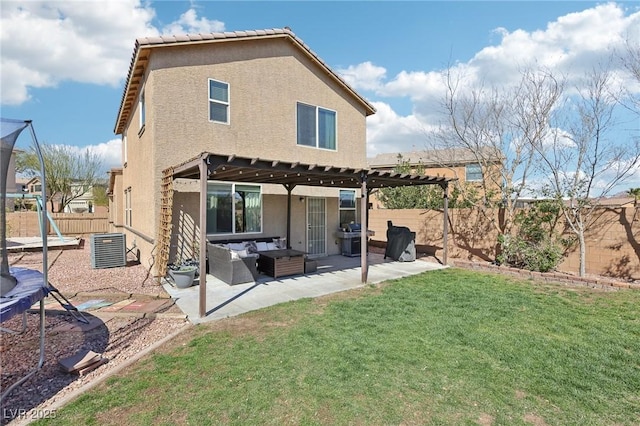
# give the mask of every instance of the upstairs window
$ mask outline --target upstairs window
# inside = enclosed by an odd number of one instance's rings
[[[466,181],[469,182],[477,182],[482,181],[482,170],[481,165],[476,163],[477,164],[470,164],[466,165]]]
[[[336,150],[337,133],[336,128],[337,113],[327,109],[301,103],[297,103],[297,144],[299,145],[331,150]]]
[[[211,79],[209,79],[209,121],[227,124],[229,123],[229,84],[227,83]]]

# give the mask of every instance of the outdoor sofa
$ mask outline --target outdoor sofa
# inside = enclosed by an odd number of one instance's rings
[[[256,279],[258,275],[257,262],[260,251],[273,250],[281,247],[284,243],[277,237],[270,237],[244,241],[209,241],[207,245],[207,250],[209,273],[215,277],[230,285],[252,282]]]

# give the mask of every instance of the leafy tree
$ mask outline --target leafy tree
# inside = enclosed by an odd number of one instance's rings
[[[40,148],[44,159],[47,197],[48,197],[52,211],[55,207],[54,200],[59,200],[58,212],[62,212],[69,203],[85,194],[87,190],[98,183],[98,173],[102,164],[101,156],[89,151],[78,152],[70,146],[59,145],[41,144]],[[16,158],[16,171],[29,176],[38,176],[40,172],[40,163],[34,147],[27,151],[19,153]]]
[[[442,209],[444,205],[443,198],[443,189],[438,185],[417,185],[415,186],[408,186],[380,189],[378,193],[378,199],[383,203],[386,208],[393,209]],[[424,175],[426,172],[425,164],[419,163],[413,166],[398,153],[398,162],[393,171],[397,173]],[[470,207],[471,204],[462,200],[459,188],[454,188],[449,197],[449,207]]]
[[[93,187],[93,201],[94,205],[99,206],[104,206],[108,207],[109,203],[109,199],[107,193],[107,184],[103,181],[98,181]]]
[[[380,189],[378,197],[386,208],[395,209],[426,208],[438,208],[442,203],[442,190],[439,186],[423,185],[415,186],[384,188]],[[424,174],[425,167],[421,164],[413,166],[407,161],[403,159],[402,155],[398,153],[398,163],[394,169],[394,173],[411,174]]]

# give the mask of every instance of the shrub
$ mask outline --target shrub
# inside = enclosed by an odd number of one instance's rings
[[[562,259],[564,251],[560,243],[554,241],[548,237],[536,242],[527,241],[521,238],[508,235],[502,235],[499,239],[502,246],[502,252],[497,259],[499,263],[508,265],[532,271],[547,272],[554,269]]]
[[[560,215],[559,200],[546,200],[538,203],[528,209],[520,211],[515,218],[515,222],[519,227],[518,235],[502,235],[498,238],[503,252],[496,257],[499,263],[534,271],[545,272],[555,269],[564,255],[564,249],[567,245],[566,241],[561,240],[555,230]]]

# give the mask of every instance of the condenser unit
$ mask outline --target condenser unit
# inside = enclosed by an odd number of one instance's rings
[[[91,252],[91,261],[93,269],[100,269],[126,266],[126,238],[125,234],[119,233],[110,233],[108,234],[93,234],[90,236]]]

